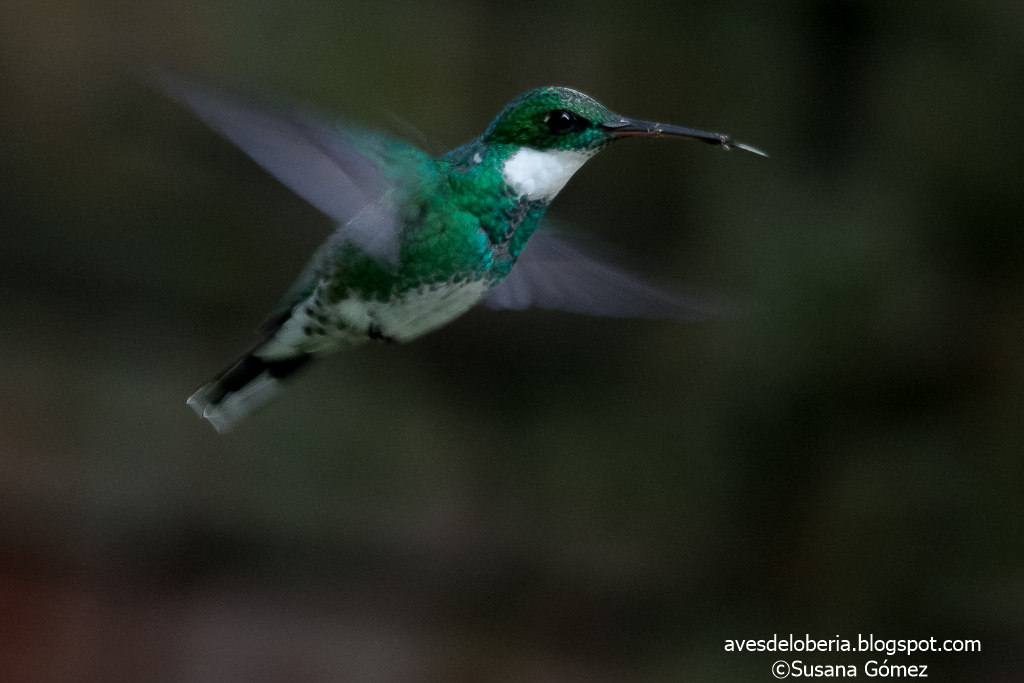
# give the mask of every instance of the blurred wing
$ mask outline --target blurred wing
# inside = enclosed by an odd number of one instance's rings
[[[721,307],[662,288],[629,271],[595,257],[562,238],[538,231],[530,239],[510,273],[481,303],[485,306],[495,309],[521,310],[530,307],[560,310],[595,316],[657,318],[673,318],[685,320],[703,319],[721,313]]]
[[[157,84],[172,97],[190,108],[210,126],[232,141],[254,160],[288,187],[315,207],[344,226],[345,236],[375,257],[395,262],[398,254],[397,223],[393,212],[381,209],[367,212],[390,188],[380,169],[392,158],[414,159],[424,154],[411,145],[379,136],[347,134],[319,120],[307,112],[297,111],[285,114],[238,103],[213,90],[177,76],[161,72],[156,75]]]

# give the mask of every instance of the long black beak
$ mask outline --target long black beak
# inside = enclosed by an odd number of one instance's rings
[[[634,136],[655,137],[677,137],[695,139],[710,144],[716,145],[726,150],[734,148],[743,150],[767,157],[766,153],[752,146],[733,140],[727,135],[719,133],[672,125],[625,118],[599,124],[600,127],[610,132],[614,138]]]

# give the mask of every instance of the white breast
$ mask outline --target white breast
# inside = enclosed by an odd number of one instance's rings
[[[593,155],[592,151],[583,152],[572,150],[539,150],[522,147],[505,162],[502,171],[505,181],[518,195],[533,199],[551,199],[559,192],[573,174]]]

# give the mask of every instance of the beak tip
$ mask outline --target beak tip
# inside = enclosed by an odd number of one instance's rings
[[[727,151],[734,148],[749,152],[763,157],[768,158],[768,154],[762,150],[742,142],[734,141],[725,136],[723,136],[719,143],[722,148]]]
[[[750,145],[744,143],[734,142],[729,145],[738,149],[740,149],[769,159],[769,155],[764,151]]]

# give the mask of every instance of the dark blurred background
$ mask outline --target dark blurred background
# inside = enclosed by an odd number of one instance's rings
[[[980,638],[981,654],[890,656],[889,663],[928,664],[932,680],[1023,681],[1024,587],[1024,273],[1022,101],[1024,90],[1024,4],[1016,1],[697,3],[397,1],[363,3],[266,0],[3,0],[0,23],[0,679],[19,682],[554,681],[768,681],[775,655],[725,653],[725,638],[801,637]],[[340,118],[405,134],[411,121],[436,153],[476,136],[511,96],[539,84],[573,85],[627,115],[725,131],[771,152],[770,160],[669,140],[615,145],[581,171],[555,204],[553,215],[628,250],[656,275],[757,301],[754,315],[690,325],[478,310],[413,345],[367,348],[323,362],[237,431],[221,438],[184,405],[187,396],[255,339],[252,332],[332,226],[183,109],[130,75],[153,61],[313,105]],[[870,655],[789,658],[862,667]]]

